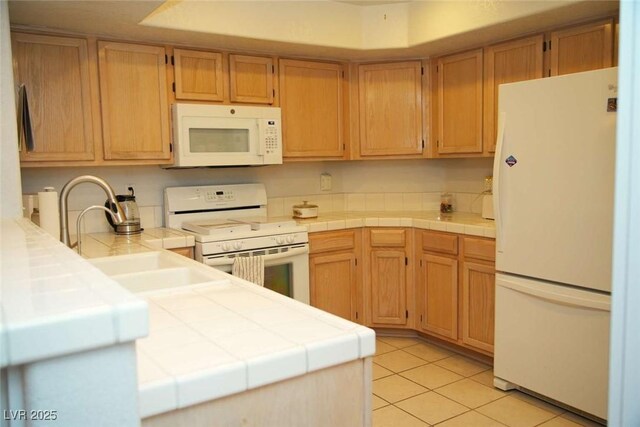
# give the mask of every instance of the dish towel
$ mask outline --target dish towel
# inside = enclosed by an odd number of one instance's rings
[[[263,256],[251,256],[247,257],[235,257],[232,268],[232,274],[240,278],[264,287],[264,260]]]

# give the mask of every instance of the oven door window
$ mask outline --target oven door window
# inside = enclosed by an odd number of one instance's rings
[[[293,297],[293,267],[292,263],[286,263],[268,266],[265,266],[264,279],[264,287],[289,297]]]
[[[250,134],[249,129],[219,128],[189,128],[189,138],[190,152],[195,153],[248,153],[250,150]]]

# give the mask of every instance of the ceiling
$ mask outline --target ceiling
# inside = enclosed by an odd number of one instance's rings
[[[273,53],[300,57],[365,60],[423,57],[478,46],[489,42],[568,23],[618,13],[618,1],[589,1],[573,0],[551,1],[485,0],[448,1],[254,1],[194,0],[172,1],[67,1],[9,0],[10,23],[15,27],[29,26],[44,30],[96,35],[100,37],[239,51]]]

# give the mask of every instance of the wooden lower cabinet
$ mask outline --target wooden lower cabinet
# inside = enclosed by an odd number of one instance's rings
[[[415,256],[419,261],[416,267],[416,290],[418,305],[419,330],[433,336],[489,355],[493,354],[495,298],[495,240],[486,238],[467,236],[435,231],[415,230]]]
[[[495,239],[428,230],[397,227],[366,227],[368,228],[311,233],[309,237],[310,245],[310,285],[311,305],[339,316],[375,328],[412,329],[485,355],[492,356],[494,343],[495,281]]]
[[[410,319],[410,301],[413,301],[412,282],[412,276],[408,267],[412,240],[410,229],[398,228],[369,228],[365,230],[364,245],[364,293],[366,322],[368,326],[377,327],[410,328],[414,325],[413,318]]]
[[[458,294],[458,261],[452,258],[424,253],[421,257],[418,278],[418,284],[421,288],[420,297],[420,303],[422,307],[420,327],[426,331],[455,340],[458,336],[458,320],[457,316]]]
[[[361,231],[357,229],[349,230],[314,233],[310,236],[310,257],[309,261],[310,279],[310,301],[311,305],[351,321],[361,322],[360,296],[362,292],[362,283],[361,276],[362,266],[358,264],[361,248]]]
[[[474,262],[464,262],[462,280],[462,310],[461,314],[462,330],[462,343],[493,353],[494,343],[495,294],[495,268],[491,265]]]

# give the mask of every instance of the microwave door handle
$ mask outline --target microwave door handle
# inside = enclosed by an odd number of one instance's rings
[[[257,126],[257,130],[258,134],[257,143],[258,147],[257,148],[257,152],[259,156],[264,156],[265,154],[265,149],[264,145],[265,137],[265,131],[264,122],[262,119],[258,119],[256,124]]]

